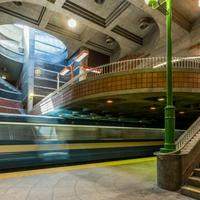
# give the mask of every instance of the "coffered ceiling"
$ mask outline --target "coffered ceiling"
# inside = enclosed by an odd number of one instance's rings
[[[165,28],[165,12],[160,8],[157,10],[152,10],[145,4],[143,0],[107,0],[102,4],[98,4],[93,0],[22,0],[14,2],[10,0],[0,0],[0,24],[15,23],[22,23],[48,32],[58,37],[69,47],[69,54],[71,55],[78,49],[84,46],[95,50],[110,56],[112,60],[116,60],[128,55],[148,55],[152,52],[159,52],[159,54],[164,54]],[[179,38],[186,38],[188,47],[193,46],[200,41],[193,41],[191,37],[193,24],[200,18],[200,9],[198,6],[198,0],[183,0],[174,0],[174,14],[173,21],[174,41],[178,42]],[[77,27],[73,29],[68,27],[67,22],[71,17],[77,20]],[[143,18],[152,18],[146,28],[141,29],[141,24]],[[109,36],[114,39],[114,43],[111,45],[106,43],[106,38]],[[180,49],[176,51],[181,50],[181,45],[179,44]]]
[[[175,0],[174,3],[174,7],[177,11],[178,12],[187,20],[191,23],[194,23],[200,16],[200,8],[198,6],[199,3],[198,0],[184,0],[184,2],[183,4],[183,0]]]

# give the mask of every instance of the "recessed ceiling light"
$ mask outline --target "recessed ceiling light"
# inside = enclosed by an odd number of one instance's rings
[[[157,101],[161,101],[160,102],[165,100],[165,99],[161,97],[157,99],[159,100]]]
[[[111,104],[113,103],[113,100],[107,100],[106,103]]]
[[[68,25],[70,28],[74,28],[78,25],[77,24],[76,20],[72,19],[69,19],[68,21]]]
[[[181,114],[181,115],[186,113],[184,111],[180,111],[179,114]]]
[[[151,106],[150,109],[152,111],[156,110],[156,107],[155,106]]]

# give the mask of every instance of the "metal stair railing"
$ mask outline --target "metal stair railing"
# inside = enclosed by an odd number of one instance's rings
[[[0,79],[0,83],[4,85],[9,89],[16,93],[21,94],[21,92],[17,90],[14,86],[9,83],[1,78]]]
[[[176,142],[176,150],[179,151],[183,149],[191,140],[200,130],[200,116],[183,134]]]
[[[149,70],[149,69],[153,70],[160,69],[164,69],[166,66],[166,57],[153,57],[151,58],[142,58],[129,60],[121,61],[116,62],[107,64],[97,67],[91,69],[91,71],[97,71],[92,75],[88,77],[95,77],[107,74],[117,73],[124,72],[139,70]],[[173,67],[175,69],[200,69],[200,57],[174,57],[172,61]],[[89,70],[88,73],[90,72]]]

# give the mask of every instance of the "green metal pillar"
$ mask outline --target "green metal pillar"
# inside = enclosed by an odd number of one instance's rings
[[[166,0],[166,33],[167,57],[166,77],[166,104],[167,102],[165,109],[165,137],[164,148],[161,148],[160,153],[165,153],[173,151],[176,149],[175,140],[175,108],[173,105],[173,78],[172,59],[172,0]]]

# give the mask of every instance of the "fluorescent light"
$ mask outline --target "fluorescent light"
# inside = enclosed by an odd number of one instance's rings
[[[91,72],[98,74],[101,74],[102,70],[103,69],[98,68],[94,68],[93,70],[91,67]]]
[[[88,67],[83,67],[83,68],[86,72],[90,72],[98,74],[102,73],[102,68],[98,68],[94,67],[95,68],[90,67],[86,66]]]
[[[82,51],[81,51],[75,59],[76,62],[81,62],[87,55],[88,57],[89,51],[88,50],[84,50]]]
[[[69,19],[68,21],[68,25],[70,28],[74,28],[78,25],[77,24],[76,20],[72,19]]]
[[[67,74],[70,70],[70,67],[68,66],[64,68],[63,69],[60,73],[61,76],[63,76]]]

